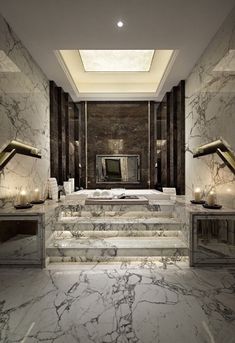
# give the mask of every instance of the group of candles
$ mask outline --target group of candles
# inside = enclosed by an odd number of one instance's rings
[[[35,188],[32,194],[29,195],[25,190],[23,190],[21,191],[19,197],[19,204],[22,205],[26,205],[29,201],[29,197],[31,198],[30,200],[36,202],[41,200],[41,194],[39,189],[37,188]]]
[[[207,194],[206,201],[209,206],[214,206],[216,203],[216,192],[213,190],[212,190]],[[200,202],[202,200],[203,194],[203,193],[200,187],[196,187],[198,188],[195,188],[194,193],[194,199],[196,202]]]

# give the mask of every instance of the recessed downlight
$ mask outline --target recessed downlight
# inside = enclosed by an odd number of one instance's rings
[[[121,20],[117,22],[117,26],[120,28],[122,28],[124,25],[123,20],[122,22]]]

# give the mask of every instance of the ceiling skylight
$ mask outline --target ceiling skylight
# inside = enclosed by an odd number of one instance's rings
[[[154,54],[154,50],[79,50],[79,51],[85,71],[90,72],[148,72],[150,69],[152,61]]]

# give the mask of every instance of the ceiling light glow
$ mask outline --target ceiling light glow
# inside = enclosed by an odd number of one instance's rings
[[[118,27],[121,28],[123,27],[124,23],[122,21],[118,21],[117,24]]]
[[[150,70],[152,61],[154,54],[154,50],[79,50],[80,55],[82,60],[85,71],[90,72],[147,72]]]

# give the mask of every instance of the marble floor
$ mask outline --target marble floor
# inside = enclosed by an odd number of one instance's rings
[[[48,270],[26,269],[0,269],[0,342],[19,342],[26,343],[33,342],[60,343],[64,342],[97,343],[179,343],[235,343],[235,268],[226,269],[204,268],[189,268],[187,260],[174,263],[169,261],[157,262],[147,260],[141,263],[91,264],[84,264],[50,265]]]

